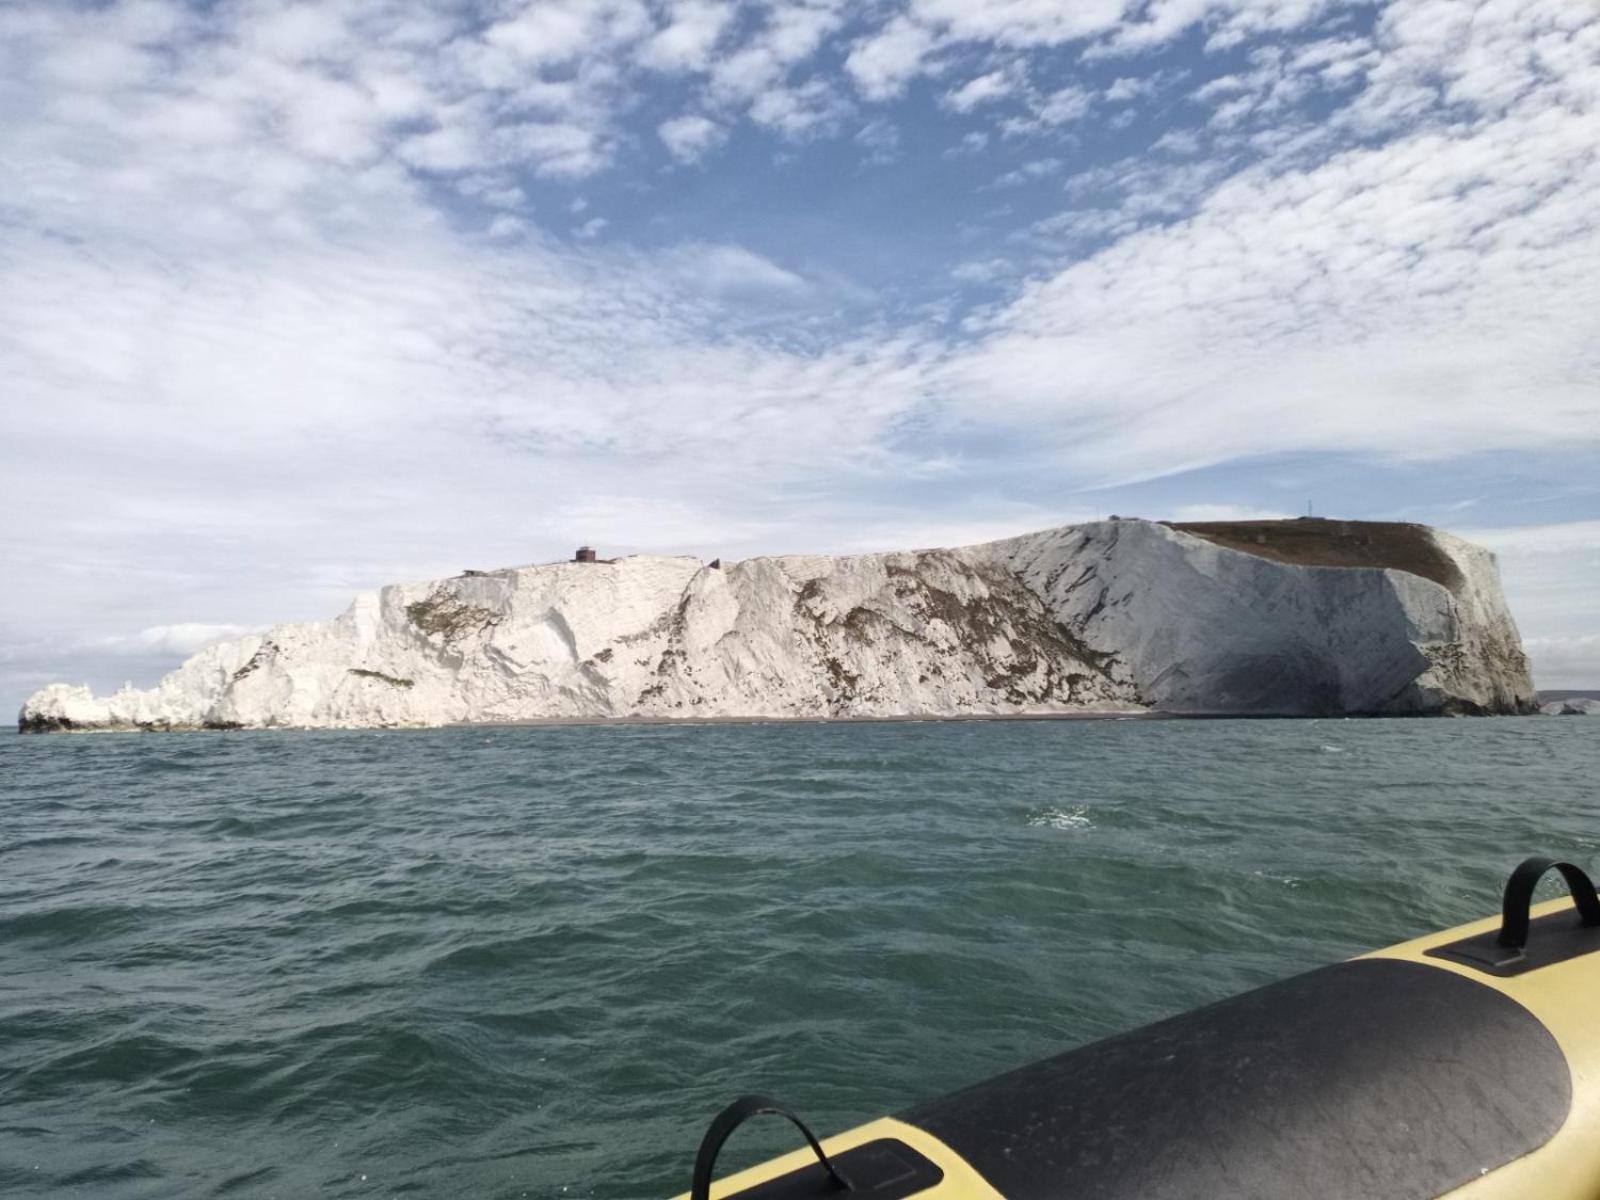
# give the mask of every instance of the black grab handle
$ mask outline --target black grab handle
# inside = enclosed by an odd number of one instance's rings
[[[1551,869],[1558,870],[1566,881],[1584,926],[1600,926],[1600,896],[1590,878],[1583,870],[1571,863],[1547,857],[1538,856],[1528,858],[1517,867],[1508,880],[1503,897],[1502,925],[1497,939],[1499,946],[1520,950],[1525,947],[1528,939],[1532,897],[1536,884]]]
[[[850,1185],[832,1164],[809,1128],[799,1118],[772,1099],[759,1095],[746,1095],[736,1100],[721,1111],[713,1120],[702,1140],[696,1158],[689,1200],[709,1200],[713,1169],[719,1152],[730,1135],[750,1117],[763,1114],[775,1114],[786,1118],[799,1129],[827,1174],[831,1191],[849,1191]]]

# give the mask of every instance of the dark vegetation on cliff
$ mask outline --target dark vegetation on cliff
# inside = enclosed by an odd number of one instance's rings
[[[1463,582],[1459,569],[1434,541],[1428,526],[1410,523],[1351,521],[1311,518],[1288,520],[1166,523],[1170,528],[1196,536],[1221,546],[1271,560],[1301,566],[1360,567],[1402,570],[1433,581],[1455,592]]]

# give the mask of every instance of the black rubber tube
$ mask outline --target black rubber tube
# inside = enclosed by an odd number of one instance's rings
[[[813,1133],[799,1118],[772,1099],[759,1095],[746,1095],[736,1100],[725,1108],[715,1117],[705,1133],[696,1156],[690,1195],[691,1200],[709,1200],[715,1162],[721,1148],[734,1131],[752,1116],[764,1114],[780,1115],[793,1123],[804,1137],[828,1176],[830,1188],[836,1191],[849,1190],[850,1185],[829,1160]]]
[[[1502,924],[1497,940],[1500,946],[1519,950],[1525,947],[1528,939],[1532,898],[1535,887],[1541,878],[1553,868],[1564,876],[1584,926],[1600,926],[1600,898],[1591,879],[1583,870],[1569,862],[1541,856],[1528,858],[1517,867],[1508,880],[1503,897]]]

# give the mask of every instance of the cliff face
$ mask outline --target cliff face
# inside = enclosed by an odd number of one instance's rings
[[[1178,527],[1124,520],[1057,529],[996,544],[1008,562],[1068,628],[1089,645],[1115,650],[1114,677],[1132,685],[1145,702],[1165,712],[1303,715],[1530,712],[1535,694],[1518,634],[1503,598],[1493,554],[1447,534],[1412,525],[1403,544],[1389,526],[1350,522],[1260,522],[1229,528],[1245,536],[1220,538],[1207,526]],[[1387,540],[1382,556],[1410,568],[1343,564]]]
[[[29,698],[19,720],[22,729],[380,726],[584,717],[797,717],[1048,713],[1092,709],[1294,714],[1530,711],[1533,693],[1514,624],[1504,606],[1492,555],[1455,538],[1408,526],[1451,571],[1433,579],[1393,567],[1282,561],[1177,528],[1138,520],[1111,520],[972,547],[839,558],[804,556],[756,559],[714,570],[693,559],[646,557],[510,569],[366,593],[335,621],[285,626],[206,649],[149,690],[95,697],[85,688],[54,684]]]

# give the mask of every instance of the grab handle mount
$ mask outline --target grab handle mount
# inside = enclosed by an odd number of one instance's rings
[[[1558,870],[1567,884],[1584,927],[1600,926],[1600,898],[1590,877],[1580,868],[1569,862],[1543,856],[1534,856],[1523,861],[1512,873],[1505,888],[1502,907],[1502,924],[1496,940],[1499,946],[1518,951],[1526,949],[1530,928],[1530,912],[1534,890],[1538,882],[1551,870]]]
[[[804,1137],[826,1174],[830,1191],[849,1191],[851,1185],[830,1161],[816,1137],[801,1119],[771,1098],[760,1095],[746,1095],[736,1100],[718,1113],[705,1133],[697,1152],[689,1200],[709,1200],[715,1162],[723,1145],[735,1130],[752,1116],[767,1114],[779,1115],[793,1123]]]
[[[1528,857],[1511,873],[1503,893],[1500,929],[1476,934],[1424,951],[1426,957],[1448,960],[1502,978],[1510,978],[1600,951],[1600,895],[1588,874],[1574,864],[1548,856]],[[1568,886],[1578,920],[1573,920],[1573,909],[1559,909],[1533,919],[1531,912],[1536,885],[1552,870],[1560,872]]]

